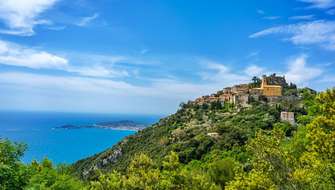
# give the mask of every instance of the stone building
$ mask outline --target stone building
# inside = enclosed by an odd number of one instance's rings
[[[275,97],[282,96],[282,86],[280,85],[269,85],[267,84],[267,80],[265,76],[262,80],[261,87],[259,88],[255,88],[256,90],[260,90],[264,96],[269,97]]]
[[[281,121],[285,121],[288,122],[293,125],[295,124],[294,112],[290,112],[282,111],[280,117]]]
[[[233,97],[231,104],[232,103],[236,105],[239,105],[243,107],[247,107],[249,104],[249,94],[234,94]]]
[[[247,84],[238,84],[240,85],[236,85],[231,88],[231,92],[238,94],[244,93],[248,93],[250,88],[249,89],[249,85]]]
[[[250,88],[248,84],[238,84],[240,85],[236,85],[230,88],[229,89],[225,94],[226,98],[225,98],[227,101],[236,105],[240,105],[240,106],[244,107],[248,106],[249,100],[249,92]]]

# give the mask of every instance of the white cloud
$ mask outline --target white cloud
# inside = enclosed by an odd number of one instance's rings
[[[306,22],[297,24],[285,25],[269,28],[259,32],[253,34],[248,37],[253,38],[257,38],[273,34],[282,34],[290,36],[287,40],[297,45],[318,45],[326,49],[331,50],[335,50],[335,22],[331,21],[317,20],[319,21]]]
[[[90,64],[94,63],[101,64],[115,64],[123,62],[129,61],[130,57],[131,56],[117,55],[112,54],[108,55],[99,54],[85,53],[69,53],[71,54],[71,58],[75,59],[77,62]]]
[[[207,72],[203,72],[199,74],[202,78],[202,80],[208,81],[208,82],[213,84],[215,86],[221,86],[220,89],[223,87],[235,84],[240,82],[242,83],[250,81],[249,76],[247,76],[239,73],[231,69],[225,65],[215,61],[207,59],[203,59],[199,62],[204,66],[204,70],[207,70]]]
[[[334,85],[335,83],[335,75],[325,75],[327,76],[323,76],[320,80],[317,81],[320,83],[330,83],[332,86],[327,87],[330,88],[335,87]]]
[[[293,16],[289,17],[289,19],[296,20],[312,20],[314,17],[314,15],[302,15],[298,16]]]
[[[264,74],[265,69],[256,65],[251,65],[247,67],[244,71],[248,76],[259,76],[263,74]]]
[[[301,55],[296,57],[289,60],[288,63],[288,70],[285,75],[288,81],[301,85],[306,86],[310,81],[315,79],[320,76],[323,72],[324,71],[320,68],[309,66],[307,64],[307,58],[309,58],[305,55]]]
[[[83,27],[88,25],[100,16],[99,15],[98,13],[94,13],[92,16],[84,17],[80,19],[80,21],[75,25]]]
[[[8,105],[8,108],[25,109],[31,109],[71,111],[109,112],[126,113],[152,113],[159,114],[163,113],[174,112],[181,101],[186,101],[211,92],[217,88],[217,86],[188,83],[174,80],[166,80],[162,79],[153,81],[152,83],[144,86],[136,85],[121,81],[83,77],[65,76],[57,76],[19,72],[0,72],[1,89],[0,100],[9,100],[2,103],[3,108],[7,108],[4,104]],[[28,102],[23,100],[29,99]]]
[[[138,69],[139,65],[156,65],[160,63],[150,58],[139,56],[112,54],[105,55],[103,54],[78,53],[68,53],[67,58],[68,56],[71,64],[65,69],[68,72],[76,73],[83,76],[114,78],[131,77],[139,73]]]
[[[29,48],[5,41],[0,40],[0,64],[25,67],[30,68],[36,69],[47,68],[53,68],[60,69],[64,68],[68,66],[68,61],[67,59],[50,53]]]
[[[24,67],[34,69],[51,69],[62,70],[68,72],[75,73],[82,76],[99,77],[115,78],[120,77],[125,77],[129,76],[129,72],[123,69],[117,69],[113,67],[123,61],[128,61],[129,63],[138,64],[135,60],[137,58],[132,58],[125,56],[115,56],[97,55],[93,55],[81,54],[71,58],[67,58],[54,54],[48,52],[26,47],[18,44],[6,41],[0,40],[0,64],[14,66]],[[72,62],[78,63],[74,65]]]
[[[95,65],[91,66],[82,66],[78,67],[72,66],[67,68],[66,71],[71,72],[73,72],[79,74],[83,76],[99,77],[116,78],[125,77],[129,76],[129,73],[125,70],[119,70],[111,68],[106,67],[101,65]]]
[[[47,88],[52,91],[56,91],[61,90],[59,91],[76,92],[86,92],[109,93],[113,94],[118,93],[123,93],[129,90],[136,92],[136,88],[133,86],[124,82],[120,82],[111,80],[103,79],[98,79],[83,77],[79,77],[71,76],[67,77],[63,76],[57,76],[41,74],[35,74],[23,72],[5,72],[0,74],[0,78],[3,84],[7,84],[16,85],[35,88],[36,87],[43,89]]]
[[[52,7],[58,0],[0,0],[0,18],[8,28],[6,29],[0,29],[0,33],[12,34],[13,35],[29,36],[35,34],[33,29],[35,25],[50,24],[50,21],[39,18],[40,14],[44,12],[48,9]]]
[[[9,84],[13,86],[31,87],[38,89],[48,89],[59,92],[66,91],[82,93],[83,92],[90,93],[94,93],[98,96],[99,93],[106,94],[117,94],[121,96],[141,96],[171,99],[180,101],[182,100],[186,100],[210,93],[236,83],[249,81],[250,77],[233,71],[227,67],[217,62],[210,60],[205,60],[202,63],[208,72],[208,77],[204,77],[203,81],[195,82],[187,82],[179,80],[176,78],[150,78],[148,82],[145,86],[132,84],[121,80],[116,80],[108,78],[98,78],[84,77],[87,76],[108,75],[108,71],[104,71],[104,68],[96,68],[93,66],[88,68],[82,67],[78,67],[76,71],[72,68],[74,72],[83,72],[82,76],[57,76],[42,74],[35,74],[23,72],[0,72],[0,80],[2,84]]]
[[[316,8],[323,9],[327,9],[335,6],[335,0],[298,0],[298,1],[306,3],[311,4],[310,8]]]
[[[265,16],[267,17],[263,17],[263,19],[268,20],[276,20],[282,18],[279,16]]]
[[[265,11],[261,9],[258,9],[257,12],[258,14],[264,16],[262,18],[266,20],[276,20],[282,18],[279,16],[265,16],[267,15]]]
[[[197,57],[193,60],[194,68],[202,71],[201,76],[191,81],[186,81],[178,77],[163,77],[169,74],[173,75],[172,71],[162,72],[158,61],[161,57],[150,60],[142,56],[104,55],[99,55],[80,53],[76,55],[70,52],[64,57],[44,51],[0,40],[0,64],[25,67],[35,69],[34,73],[16,71],[13,67],[14,72],[0,72],[0,96],[0,100],[6,104],[5,108],[17,107],[17,109],[27,108],[34,109],[54,109],[72,111],[90,110],[95,111],[105,111],[160,113],[174,111],[180,102],[190,100],[203,95],[209,94],[228,86],[236,84],[249,82],[252,75],[261,75],[266,69],[256,65],[251,65],[246,68],[231,68],[227,65],[210,59]],[[306,62],[306,56],[299,56],[289,62],[289,68],[285,76],[291,81],[303,85],[323,74],[321,69],[308,66]],[[137,73],[135,77],[131,71],[136,71],[138,64],[149,68],[151,72],[157,72],[156,78],[150,75],[143,79],[142,73]],[[60,71],[64,71],[65,75],[44,74],[38,69],[56,69]],[[253,53],[255,57],[259,53]],[[123,77],[128,77],[125,81]]]
[[[251,78],[251,74],[262,73],[266,70],[256,65],[252,65],[246,68],[236,69],[229,68],[228,66],[216,61],[202,58],[197,61],[202,67],[201,79],[193,81],[186,81],[175,78],[166,78],[162,77],[158,78],[149,77],[144,86],[140,81],[129,80],[131,81],[108,78],[85,77],[85,76],[110,75],[104,68],[98,68],[94,66],[88,67],[77,67],[78,71],[71,72],[83,72],[80,76],[68,75],[64,76],[22,72],[0,72],[0,92],[0,100],[6,99],[5,106],[10,107],[16,106],[18,110],[22,107],[32,109],[54,109],[70,111],[80,111],[117,112],[160,113],[173,112],[177,107],[180,102],[190,100],[200,96],[209,94],[228,86],[241,83],[249,82]],[[323,73],[322,69],[310,66],[306,62],[308,56],[302,55],[289,60],[288,65],[288,71],[279,73],[285,74],[287,80],[296,83],[299,85],[304,85],[317,80]],[[30,101],[24,101],[28,98]]]

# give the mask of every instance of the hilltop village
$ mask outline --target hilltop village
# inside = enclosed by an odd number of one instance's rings
[[[253,82],[248,84],[241,84],[235,85],[231,87],[227,87],[221,90],[216,93],[198,98],[188,103],[192,104],[203,105],[217,102],[221,103],[225,103],[227,102],[233,104],[237,107],[249,107],[252,102],[258,101],[265,102],[271,104],[276,104],[282,101],[288,101],[292,102],[300,100],[296,93],[291,93],[296,91],[296,85],[292,84],[288,84],[284,76],[277,76],[275,73],[269,76],[263,75],[262,79],[255,77],[253,78]],[[282,111],[281,116],[282,120],[284,120],[294,124],[294,112]]]
[[[263,78],[261,79],[256,78],[253,83],[245,84],[241,84],[235,85],[231,87],[227,87],[221,90],[216,93],[198,98],[191,103],[200,105],[213,102],[228,102],[240,106],[244,107],[248,107],[251,101],[255,100],[258,101],[266,101],[270,103],[274,103],[289,97],[287,95],[283,95],[285,89],[290,88],[296,88],[294,84],[288,85],[286,82],[285,77],[280,76],[276,76],[276,73],[269,76],[263,75]],[[290,98],[293,98],[292,94],[289,94]]]

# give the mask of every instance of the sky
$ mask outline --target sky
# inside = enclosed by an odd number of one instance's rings
[[[169,114],[175,112],[180,103],[204,95],[213,93],[225,87],[240,83],[249,82],[252,76],[275,73],[285,76],[288,82],[296,83],[300,87],[310,87],[319,91],[335,86],[335,0],[210,0],[46,0],[0,0],[0,110],[24,110],[70,112],[124,113],[141,114]]]

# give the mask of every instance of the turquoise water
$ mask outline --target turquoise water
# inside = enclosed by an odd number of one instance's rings
[[[147,124],[151,124],[157,121],[161,117],[157,116],[131,115],[111,114],[96,114],[62,113],[40,112],[6,112],[2,111],[0,114],[0,138],[6,138],[18,142],[23,142],[27,144],[28,148],[22,160],[27,163],[34,159],[40,160],[46,157],[56,163],[72,163],[78,160],[102,151],[110,147],[118,142],[123,138],[136,132],[132,131],[125,131],[106,129],[88,128],[84,129],[55,129],[53,128],[67,124],[78,125],[87,125],[102,122],[125,120],[132,120],[139,123]]]

